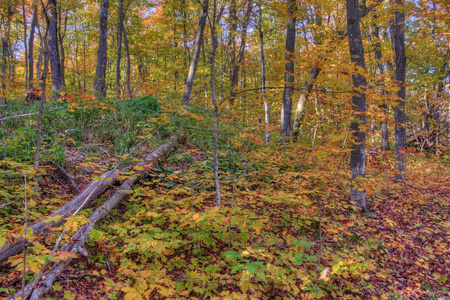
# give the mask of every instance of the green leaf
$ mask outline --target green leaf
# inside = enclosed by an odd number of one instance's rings
[[[246,267],[242,264],[237,264],[239,265],[236,265],[231,269],[230,274],[233,274],[244,269]]]

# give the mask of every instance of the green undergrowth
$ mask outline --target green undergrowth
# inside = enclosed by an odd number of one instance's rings
[[[74,147],[87,152],[99,154],[104,150],[119,155],[129,152],[132,146],[139,140],[139,136],[143,136],[153,130],[154,124],[148,123],[148,119],[158,117],[160,110],[156,99],[148,97],[125,100],[103,100],[103,103],[109,104],[112,108],[105,109],[93,107],[70,109],[70,103],[64,102],[48,101],[45,106],[42,137],[44,147],[43,156],[63,162],[66,157],[64,152],[67,147]],[[0,131],[0,157],[22,162],[33,160],[36,137],[37,119],[37,114],[3,121]],[[17,101],[10,101],[6,116],[34,113],[38,111],[39,103],[27,104]]]

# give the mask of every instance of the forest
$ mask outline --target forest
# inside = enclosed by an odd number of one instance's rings
[[[450,1],[441,0],[0,0],[0,299],[436,299],[450,299]]]

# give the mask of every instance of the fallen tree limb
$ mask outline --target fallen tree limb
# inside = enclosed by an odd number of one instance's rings
[[[53,161],[52,162],[57,168],[60,172],[62,174],[65,176],[72,186],[72,187],[77,194],[80,194],[81,192],[78,185],[75,181],[73,177],[63,168],[60,164]]]
[[[87,256],[84,245],[96,223],[109,213],[115,206],[123,200],[136,182],[149,174],[151,170],[149,164],[152,165],[156,163],[163,157],[173,150],[177,144],[183,140],[183,137],[175,136],[167,143],[159,147],[148,155],[144,160],[138,164],[143,170],[136,173],[130,178],[124,181],[121,186],[117,188],[115,193],[104,203],[93,212],[89,218],[90,222],[82,226],[80,230],[76,232],[68,242],[61,249],[62,252],[70,252],[76,254],[81,254]],[[65,260],[58,260],[45,275],[38,275],[36,280],[27,285],[24,289],[19,291],[14,295],[14,299],[21,297],[21,299],[27,299],[31,295],[30,299],[42,299],[44,294],[50,290],[54,281],[62,272],[72,259],[70,256]],[[43,281],[42,284],[35,288],[38,282],[42,277]]]
[[[30,227],[37,240],[49,233],[52,227],[60,226],[64,221],[64,219],[71,215],[82,206],[88,205],[106,191],[110,186],[116,182],[120,172],[116,170],[111,170],[102,175],[99,180],[95,180],[80,194],[71,201],[53,213],[48,217]],[[25,245],[25,240],[21,237],[12,242],[5,242],[0,248],[0,263],[12,256],[21,252]],[[47,219],[61,215],[61,219],[55,222],[45,223]]]

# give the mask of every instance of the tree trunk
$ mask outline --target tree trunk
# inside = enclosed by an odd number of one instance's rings
[[[397,94],[398,97],[396,101],[397,105],[394,106],[395,120],[395,140],[396,160],[395,167],[396,171],[395,178],[397,180],[403,180],[405,183],[406,161],[406,155],[405,151],[406,145],[406,124],[405,101],[406,91],[405,87],[406,75],[406,64],[405,41],[405,25],[404,0],[395,0],[394,3],[398,6],[395,12],[395,17],[394,24],[392,28],[392,40],[395,53],[395,79],[400,86],[400,88]]]
[[[59,37],[58,41],[60,53],[60,62],[61,78],[61,82],[62,88],[65,88],[66,84],[65,77],[65,53],[64,46],[63,42],[67,31],[68,17],[67,13],[66,13],[64,22],[64,26],[63,27],[62,20],[62,13],[61,6],[59,3],[58,8],[59,9],[58,16],[58,20],[59,24],[58,29],[58,37]]]
[[[386,151],[389,150],[389,135],[387,122],[387,118],[388,108],[386,103],[386,99],[387,98],[383,97],[382,102],[379,106],[384,115],[383,119],[380,123],[381,143],[381,148]],[[382,75],[384,72],[384,68],[382,62],[381,63],[382,58],[381,45],[380,41],[379,28],[378,24],[373,24],[372,29],[372,35],[374,39],[374,55],[376,60],[377,66],[376,65],[378,75]],[[377,83],[379,88],[379,92],[384,96],[388,95],[387,94],[383,87],[384,85],[384,80],[380,79]],[[375,19],[377,19],[377,15],[375,15]]]
[[[186,4],[186,0],[182,0],[183,10],[183,35],[184,55],[184,83],[185,85],[187,80],[187,76],[186,72],[188,64],[190,64],[191,60],[190,55],[189,48],[187,44],[187,17],[186,8],[187,10]]]
[[[132,98],[131,81],[131,64],[129,46],[128,37],[124,26],[122,26],[124,40],[124,44],[126,60],[126,87],[128,98]]]
[[[292,96],[294,89],[294,62],[293,60],[295,48],[296,26],[296,13],[297,9],[295,0],[287,0],[287,12],[288,16],[287,25],[286,41],[285,52],[285,58],[287,62],[285,65],[285,81],[281,113],[281,142],[286,142],[291,132],[291,125],[292,103]]]
[[[2,63],[1,84],[1,100],[2,106],[6,107],[7,103],[6,98],[6,82],[7,78],[6,74],[7,70],[7,63],[8,49],[9,49],[8,45],[8,41],[5,37],[1,37],[2,49]]]
[[[313,81],[316,79],[320,72],[320,68],[318,64],[312,68],[307,80],[304,85],[298,101],[294,116],[294,121],[292,130],[293,132],[294,138],[296,141],[299,135],[300,123],[303,113],[305,103],[308,98],[308,97],[312,90],[313,86]]]
[[[261,1],[258,1],[258,11],[259,15],[258,22],[258,26],[260,46],[261,73],[261,92],[264,104],[264,109],[265,131],[265,145],[268,146],[270,142],[270,137],[271,137],[269,128],[270,124],[270,107],[265,94],[266,81],[265,68],[264,40],[264,35],[262,29],[262,10]]]
[[[52,76],[52,90],[55,91],[61,90],[62,86],[61,67],[60,61],[58,31],[58,25],[57,0],[49,0],[47,10],[47,17],[49,21],[49,33],[48,47],[50,59],[50,63]]]
[[[37,8],[37,3],[33,4],[33,14],[31,23],[30,28],[30,32],[28,42],[28,72],[29,84],[28,89],[32,91],[34,84],[34,53],[34,44],[35,30],[37,23],[37,15],[38,17]]]
[[[352,98],[352,108],[353,120],[350,126],[353,135],[352,142],[352,150],[350,160],[350,166],[352,173],[353,182],[351,186],[350,197],[358,206],[366,210],[366,199],[365,190],[360,181],[365,177],[365,144],[366,136],[365,129],[359,129],[366,126],[366,97],[365,93],[366,79],[363,74],[358,74],[356,68],[352,77],[354,89],[356,92]],[[362,40],[360,26],[360,13],[358,0],[347,0],[347,19],[348,37],[351,61],[364,70],[365,68],[364,50]]]
[[[22,11],[23,17],[23,29],[24,29],[23,33],[25,57],[25,68],[24,66],[25,72],[25,93],[26,95],[28,91],[29,81],[29,75],[27,65],[28,67],[28,54],[27,35],[27,24],[26,13],[25,4],[23,3]]]
[[[216,33],[216,24],[217,4],[217,0],[214,0],[213,9],[213,14],[211,22],[213,23],[211,29],[212,40],[211,63],[210,81],[211,87],[211,93],[214,110],[213,138],[213,144],[214,142],[213,151],[213,171],[214,179],[216,194],[216,205],[220,210],[221,204],[221,195],[219,177],[219,169],[218,146],[218,132],[219,112],[218,105],[215,92],[215,59],[216,51],[218,43]]]
[[[116,98],[120,100],[120,82],[121,78],[120,73],[121,56],[122,48],[122,37],[123,29],[122,31],[123,23],[123,0],[119,0],[118,18],[118,22],[117,45],[117,50],[116,71]]]
[[[191,63],[188,76],[186,81],[186,85],[185,90],[183,95],[182,104],[186,105],[189,103],[191,95],[197,67],[200,55],[201,46],[203,38],[203,34],[206,22],[208,10],[209,0],[202,0],[202,12],[200,16],[198,25],[198,29],[195,41],[193,57]]]
[[[241,43],[239,49],[237,60],[237,63],[233,62],[231,72],[231,86],[230,101],[229,99],[230,106],[233,106],[235,98],[235,90],[238,85],[239,80],[239,76],[240,66],[243,64],[244,60],[245,47],[247,35],[247,29],[250,19],[251,12],[253,5],[253,1],[249,0],[247,6],[242,27],[241,39]],[[234,49],[233,52],[234,54]]]
[[[106,84],[107,55],[107,26],[108,18],[109,0],[102,0],[102,3],[100,11],[100,28],[99,43],[97,55],[97,63],[95,79],[94,86],[94,95],[98,98],[106,97],[106,93],[107,89]]]

